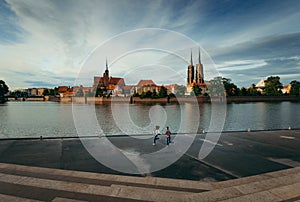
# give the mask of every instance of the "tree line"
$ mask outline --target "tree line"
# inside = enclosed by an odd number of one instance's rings
[[[294,80],[289,83],[290,85],[289,93],[282,93],[283,85],[280,81],[280,76],[269,76],[264,82],[265,86],[259,90],[254,83],[248,88],[243,87],[239,88],[228,78],[216,77],[208,82],[205,91],[201,86],[193,85],[191,95],[200,96],[218,96],[222,95],[231,96],[264,96],[262,95],[271,96],[280,96],[282,95],[299,96],[300,92],[300,81]],[[133,96],[143,98],[155,98],[176,97],[174,96],[180,97],[185,96],[186,91],[186,87],[178,85],[175,89],[175,94],[171,93],[169,95],[167,88],[162,85],[157,93],[155,90],[140,93],[134,92]],[[0,103],[4,103],[7,100],[5,95],[10,91],[8,87],[3,80],[0,80]],[[104,96],[105,89],[100,88],[96,88],[95,92],[88,92],[85,96]],[[58,89],[57,87],[53,89],[46,89],[42,95],[52,95],[54,96],[58,94]],[[26,92],[14,91],[9,95],[16,97],[27,97]],[[83,89],[79,89],[75,96],[84,96]]]
[[[203,89],[197,85],[193,86],[192,93],[190,94],[197,96],[203,95],[208,97],[208,94],[212,96],[218,96],[222,95],[231,96],[260,96],[264,95],[269,96],[279,96],[284,95],[299,96],[300,86],[300,82],[296,80],[290,81],[290,89],[289,93],[282,93],[283,85],[280,81],[280,76],[271,76],[264,80],[265,86],[259,89],[253,84],[248,88],[243,87],[239,88],[228,78],[216,77],[208,82],[207,88],[207,92],[203,92],[202,93]],[[176,93],[176,96],[182,96],[184,92],[183,88],[179,86],[179,87],[175,89]]]

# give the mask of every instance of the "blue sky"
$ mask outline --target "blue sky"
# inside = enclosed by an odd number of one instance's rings
[[[120,34],[133,30],[147,28],[158,28],[173,31],[189,38],[199,44],[203,53],[203,64],[205,68],[211,68],[205,61],[213,61],[218,73],[208,74],[207,78],[220,75],[229,78],[240,87],[247,86],[271,75],[280,76],[282,83],[287,84],[293,80],[300,80],[300,1],[294,0],[281,1],[277,0],[253,0],[249,1],[235,0],[176,1],[152,0],[101,0],[97,1],[73,0],[42,0],[38,1],[32,0],[21,1],[17,0],[0,0],[0,77],[13,89],[31,87],[52,87],[65,84],[73,85],[75,80],[89,57],[97,47]],[[178,83],[184,83],[186,75],[186,67],[190,59],[190,47],[185,47],[171,36],[167,37],[158,34],[152,39],[152,43],[158,43],[176,49],[177,44],[179,49],[174,51],[184,56],[185,61],[173,62],[177,60],[166,53],[143,51],[129,54],[116,61],[116,50],[125,46],[133,50],[139,40],[139,45],[146,43],[142,35],[130,37],[107,50],[92,67],[98,66],[100,76],[105,66],[105,56],[109,59],[110,71],[113,76],[123,76],[130,72],[136,72],[124,80],[129,84],[135,84],[137,78],[146,79],[153,79],[157,84]],[[157,74],[163,66],[177,72],[181,77],[180,82],[175,74],[171,75],[163,70]],[[197,60],[197,48],[193,48],[194,64]]]

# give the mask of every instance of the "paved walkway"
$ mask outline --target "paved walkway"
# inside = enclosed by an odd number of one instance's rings
[[[218,182],[204,182],[196,181],[149,177],[137,177],[94,173],[88,172],[73,171],[25,166],[1,163],[0,166],[0,201],[273,201],[300,201],[300,167],[248,177]]]
[[[300,130],[280,130],[276,131],[227,132],[222,134],[212,152],[204,159],[197,159],[200,148],[205,143],[211,143],[204,138],[211,134],[198,134],[188,151],[181,155],[183,156],[171,165],[162,170],[151,173],[151,176],[158,177],[204,181],[220,181],[244,177],[296,167],[300,166]],[[93,158],[85,148],[78,138],[61,138],[57,139],[31,139],[0,140],[0,162],[5,163],[72,170],[111,174],[122,174],[103,165]],[[152,146],[152,135],[139,139],[126,136],[122,137],[110,137],[109,140],[117,147],[125,151],[143,154],[157,151],[166,147],[163,136],[155,147]],[[100,147],[97,144],[99,137],[88,138],[89,144],[95,148]],[[164,155],[157,155],[158,160],[165,161]],[[177,146],[175,141],[175,145],[171,145],[168,149],[172,152],[172,148]],[[183,138],[193,138],[192,135],[186,134]]]
[[[198,159],[197,155],[208,134],[198,134],[190,148],[180,159],[165,169],[149,174],[150,176],[126,176],[104,166],[94,159],[85,149],[78,138],[54,139],[30,139],[0,140],[0,201],[59,201],[139,201],[220,201],[224,200],[237,201],[300,201],[300,130],[280,130],[278,131],[267,131],[235,132],[223,133],[213,151],[204,159]],[[166,147],[163,140],[153,147],[151,137],[137,140],[129,137],[111,137],[110,141],[116,146],[124,150],[147,153]],[[94,138],[89,138],[91,145],[95,144]],[[187,133],[185,138],[192,138]]]

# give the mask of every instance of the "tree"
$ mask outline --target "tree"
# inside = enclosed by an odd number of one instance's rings
[[[94,92],[92,92],[89,90],[86,94],[85,96],[88,97],[94,97],[94,95],[95,97]]]
[[[158,94],[160,98],[163,98],[167,97],[167,88],[163,86],[161,86],[161,87]]]
[[[222,77],[215,77],[215,78],[209,81],[208,89],[210,93],[208,93],[212,96],[220,96],[224,95],[224,86],[222,81]]]
[[[186,87],[182,85],[179,85],[175,87],[175,93],[176,97],[180,97],[185,95]]]
[[[145,95],[146,95],[146,98],[151,98],[152,96],[152,92],[149,90],[148,90]]]
[[[277,96],[282,94],[282,93],[281,89],[283,88],[282,83],[280,81],[280,77],[278,76],[272,77],[274,76],[271,76],[266,79],[268,80],[265,80],[265,88],[264,90],[266,95],[269,96]]]
[[[193,92],[195,96],[197,96],[201,95],[202,90],[198,85],[194,85],[193,88]]]
[[[96,87],[95,92],[95,97],[102,97],[104,95],[104,91],[106,91],[106,89],[103,90],[101,87]]]
[[[158,96],[156,90],[153,90],[151,97],[154,98],[158,98]]]
[[[9,91],[9,88],[8,87],[3,80],[0,80],[0,103],[5,103],[7,101],[5,97],[5,93],[6,95]]]
[[[77,91],[75,96],[78,97],[83,97],[84,95],[83,91],[80,87],[80,89],[77,90],[79,91]]]
[[[43,93],[44,96],[46,96],[50,94],[49,90],[47,89],[45,89]]]
[[[295,96],[299,96],[300,86],[300,82],[295,80],[294,80],[290,82],[291,87],[290,94],[291,95]]]
[[[240,90],[240,91],[239,95],[242,96],[248,96],[249,94],[246,88],[244,87],[243,86]]]
[[[231,83],[231,79],[226,78],[222,78],[222,80],[226,93],[227,96],[234,96],[238,95],[239,91],[238,93],[238,89],[237,86],[233,83]]]

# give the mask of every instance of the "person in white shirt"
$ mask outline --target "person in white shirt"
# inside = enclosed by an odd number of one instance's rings
[[[153,145],[156,145],[156,140],[160,139],[159,138],[158,136],[160,135],[160,131],[159,130],[160,126],[156,126],[153,131]]]

